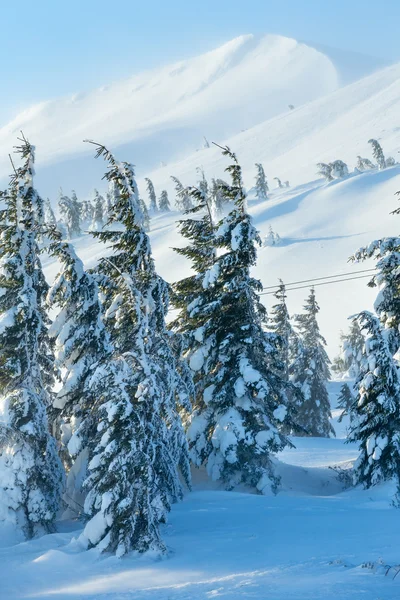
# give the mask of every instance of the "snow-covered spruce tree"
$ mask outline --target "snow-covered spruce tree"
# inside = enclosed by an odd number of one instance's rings
[[[320,437],[328,437],[335,432],[329,421],[331,414],[327,384],[330,377],[329,366],[330,362],[325,349],[326,342],[320,332],[317,320],[317,316],[320,310],[315,297],[314,289],[311,289],[310,294],[304,306],[304,313],[295,317],[295,321],[299,334],[301,343],[298,347],[298,353],[290,367],[291,382],[302,392],[303,398],[296,417],[296,424],[311,436]]]
[[[286,300],[287,297],[285,284],[280,279],[280,284],[274,295],[277,301],[272,307],[269,322],[269,328],[279,336],[279,353],[281,362],[283,366],[283,375],[285,380],[289,380],[289,362],[290,364],[289,354],[290,342],[294,332],[291,324],[290,317],[287,307]]]
[[[191,198],[188,189],[184,187],[180,180],[174,176],[170,176],[175,185],[175,189],[176,195],[175,204],[177,209],[184,212],[192,208]]]
[[[394,157],[389,156],[386,160],[386,167],[391,167],[396,165],[397,163]]]
[[[66,449],[73,433],[78,428],[80,423],[90,412],[93,401],[85,391],[86,380],[94,364],[110,352],[110,344],[107,333],[101,320],[101,310],[96,283],[93,276],[85,271],[81,261],[70,244],[55,240],[50,247],[50,252],[59,261],[61,268],[47,295],[47,305],[58,311],[49,331],[49,337],[54,340],[56,367],[60,374],[60,386],[52,404],[57,411],[58,437],[64,448],[63,456],[70,465]]]
[[[52,531],[61,496],[63,481],[63,469],[57,454],[55,442],[50,434],[46,411],[51,401],[46,387],[51,375],[47,370],[48,347],[42,300],[46,286],[39,259],[38,236],[43,226],[43,202],[33,185],[34,167],[34,147],[23,137],[17,150],[24,163],[15,170],[5,197],[6,209],[1,223],[0,248],[0,318],[2,324],[0,334],[0,404],[2,439],[0,450],[0,514],[20,527],[28,538],[44,531]]]
[[[49,294],[49,302],[61,310],[49,333],[56,339],[57,362],[62,374],[62,385],[54,404],[59,410],[59,420],[62,432],[61,441],[66,444],[75,461],[69,474],[68,499],[74,501],[81,484],[88,493],[85,501],[84,510],[89,519],[80,538],[81,543],[89,547],[97,546],[101,550],[116,553],[119,557],[130,551],[165,550],[158,531],[159,507],[151,505],[155,487],[158,485],[152,465],[154,448],[149,443],[149,435],[145,427],[147,417],[136,384],[136,376],[124,358],[115,354],[102,320],[97,286],[93,276],[85,272],[82,263],[69,244],[54,243],[51,249],[61,262],[61,269]]]
[[[191,366],[195,370],[203,369],[203,395],[196,398],[188,429],[188,436],[192,459],[197,466],[204,464],[213,480],[220,480],[228,490],[241,483],[253,487],[264,493],[277,489],[279,481],[274,472],[271,454],[283,448],[289,441],[279,432],[287,413],[286,385],[275,369],[276,349],[270,340],[276,336],[265,332],[266,312],[257,295],[263,284],[250,276],[250,268],[256,263],[256,247],[260,240],[247,211],[245,194],[242,183],[241,168],[232,152],[226,147],[222,152],[231,158],[232,164],[226,169],[233,181],[224,188],[224,194],[235,207],[221,223],[217,232],[217,247],[222,251],[203,278],[203,288],[214,287],[213,298],[201,311],[208,316],[207,328],[197,331],[198,339],[202,340],[204,350],[191,357]],[[187,307],[195,315],[196,299]]]
[[[340,392],[337,399],[337,408],[341,409],[342,411],[339,418],[338,417],[338,422],[341,422],[345,416],[349,416],[351,422],[353,412],[354,398],[351,390],[348,384],[344,383],[341,387]]]
[[[358,314],[358,321],[362,330],[366,330],[366,339],[365,343],[366,355],[365,365],[358,381],[358,393],[353,407],[354,417],[349,436],[349,441],[360,443],[360,455],[354,467],[355,481],[369,487],[382,481],[394,478],[399,482],[400,470],[400,381],[398,364],[393,359],[391,351],[387,342],[387,337],[377,317],[366,311]]]
[[[48,197],[44,202],[44,220],[45,224],[50,226],[51,227],[56,227],[57,225],[57,221],[53,210],[50,201]]]
[[[143,220],[133,168],[132,164],[117,162],[109,151],[98,144],[97,156],[104,156],[109,166],[106,179],[115,181],[119,191],[118,201],[112,207],[108,230],[92,234],[113,249],[110,259],[102,259],[98,268],[105,289],[107,320],[112,332],[112,340],[117,351],[123,355],[135,373],[136,393],[146,412],[150,437],[148,441],[153,453],[153,468],[157,477],[157,488],[152,499],[153,504],[159,506],[160,518],[164,517],[171,503],[181,499],[182,487],[179,477],[179,469],[189,486],[190,479],[187,444],[179,412],[182,407],[190,408],[189,395],[192,391],[192,382],[185,367],[176,356],[174,335],[167,330],[165,319],[169,301],[168,284],[156,273],[149,238],[143,227]]]
[[[274,177],[274,179],[277,183],[277,188],[282,188],[286,187],[282,184],[282,182],[279,177]]]
[[[213,212],[216,216],[221,216],[224,208],[227,204],[228,200],[225,196],[223,191],[227,185],[226,182],[221,179],[214,179],[214,177],[211,181],[210,196],[210,201]]]
[[[146,232],[150,231],[150,215],[146,204],[143,199],[139,198],[139,205],[142,215],[141,213],[142,224],[143,222],[143,227]]]
[[[256,196],[258,200],[266,200],[268,197],[268,193],[269,189],[264,169],[262,164],[257,163],[255,164],[257,171],[256,182],[255,186],[256,192]]]
[[[344,374],[353,379],[359,375],[363,360],[364,338],[359,327],[357,320],[353,320],[348,333],[340,335],[341,343],[341,350],[339,356],[334,361],[333,370],[339,373]]]
[[[331,168],[331,175],[333,179],[341,179],[347,177],[349,174],[348,168],[346,163],[345,163],[341,160],[336,160],[329,164]]]
[[[263,246],[267,247],[276,246],[280,244],[281,243],[281,239],[278,233],[274,232],[271,225],[269,225],[269,229],[267,234],[264,238],[263,242]]]
[[[376,161],[378,165],[379,170],[382,170],[386,168],[386,162],[384,154],[381,146],[377,140],[375,139],[371,139],[367,142],[372,146],[373,152],[373,156]]]
[[[80,221],[80,211],[78,205],[74,202],[68,196],[64,195],[61,190],[59,201],[59,208],[62,221],[65,225],[67,230],[68,238],[73,239],[81,234]]]
[[[159,208],[160,212],[170,212],[170,204],[168,196],[168,192],[166,190],[162,190],[160,196],[159,204]]]
[[[84,200],[81,204],[81,221],[82,227],[86,230],[89,228],[93,221],[94,207],[91,201],[89,200]]]
[[[146,184],[146,188],[148,193],[149,199],[149,208],[150,212],[154,214],[158,212],[157,200],[155,191],[153,183],[149,178],[145,178]]]
[[[93,204],[94,206],[92,221],[90,228],[91,231],[99,231],[103,228],[104,222],[104,207],[105,201],[103,196],[99,193],[97,189],[94,189],[95,195]]]
[[[374,241],[366,247],[359,249],[350,260],[359,262],[368,259],[373,258],[378,261],[376,264],[377,274],[374,274],[368,284],[369,287],[378,287],[378,293],[374,304],[374,308],[380,320],[382,325],[387,331],[389,348],[393,356],[400,349],[400,275],[399,271],[400,263],[400,237],[391,237]]]
[[[317,167],[318,169],[317,173],[321,176],[323,177],[329,182],[333,180],[332,171],[332,165],[330,164],[319,162],[321,163],[317,163]]]
[[[178,225],[181,235],[189,242],[184,248],[173,248],[176,252],[190,261],[194,274],[175,283],[172,287],[172,303],[179,310],[179,314],[171,324],[170,328],[182,336],[184,357],[192,370],[196,393],[194,401],[195,406],[203,402],[203,396],[206,383],[204,377],[207,371],[207,363],[205,359],[212,347],[213,333],[209,329],[210,324],[209,311],[209,306],[218,299],[215,295],[215,287],[212,283],[213,274],[210,270],[214,264],[216,259],[215,228],[213,221],[210,200],[199,188],[190,188],[194,208],[187,211],[185,219],[179,221]]]
[[[375,166],[368,158],[364,158],[359,155],[357,157],[357,161],[356,168],[361,172],[368,170],[370,170],[376,168],[376,164]]]

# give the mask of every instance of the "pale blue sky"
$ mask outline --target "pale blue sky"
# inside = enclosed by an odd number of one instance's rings
[[[2,0],[0,10],[0,73],[2,83],[0,97],[0,124],[23,108],[34,102],[94,87],[148,68],[163,64],[208,50],[239,35],[247,33],[276,33],[319,44],[366,53],[393,61],[400,60],[400,41],[398,29],[400,18],[400,0],[337,0],[330,2],[323,0],[53,0]]]

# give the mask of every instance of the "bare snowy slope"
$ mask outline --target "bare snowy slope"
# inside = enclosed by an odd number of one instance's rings
[[[329,58],[311,47],[288,38],[272,35],[259,38],[249,35],[239,37],[208,53],[165,67],[140,74],[86,93],[43,102],[26,110],[0,129],[0,146],[3,150],[0,159],[0,178],[8,173],[7,155],[21,129],[40,149],[39,164],[65,162],[70,158],[76,167],[75,157],[86,151],[82,141],[86,137],[95,138],[112,146],[129,145],[125,149],[144,169],[201,147],[203,136],[222,139],[285,111],[290,103],[297,106],[333,91],[338,87],[339,76],[336,68]],[[68,163],[62,167],[64,172],[68,169]],[[81,185],[80,180],[71,185]]]

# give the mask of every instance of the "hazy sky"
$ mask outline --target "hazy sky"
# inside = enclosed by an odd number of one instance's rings
[[[322,0],[96,0],[5,0],[1,2],[0,59],[1,78],[0,109],[0,124],[33,102],[94,87],[148,68],[193,55],[210,49],[239,35],[247,33],[276,33],[307,41],[374,55],[391,61],[400,60],[400,41],[398,30],[400,19],[400,0],[337,0],[330,2]]]

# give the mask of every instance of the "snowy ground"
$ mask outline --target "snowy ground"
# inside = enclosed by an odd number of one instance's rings
[[[329,466],[353,459],[357,454],[356,449],[344,443],[343,437],[331,440],[295,439],[297,449],[282,453],[280,469],[284,490],[276,496],[264,497],[246,493],[217,491],[197,476],[193,492],[188,494],[183,502],[173,507],[169,522],[162,530],[171,553],[161,561],[153,557],[130,557],[121,560],[99,556],[96,551],[82,552],[75,540],[81,526],[76,522],[61,522],[58,533],[28,542],[18,542],[10,530],[0,529],[0,600],[27,598],[70,600],[92,599],[97,600],[198,600],[221,597],[225,600],[333,599],[338,600],[397,600],[400,596],[400,578],[393,579],[394,571],[386,578],[384,567],[366,568],[363,564],[380,560],[391,565],[399,564],[398,533],[400,526],[400,512],[390,506],[390,498],[394,491],[390,484],[366,491],[358,489],[343,491]],[[338,386],[334,382],[331,386],[333,403]]]

